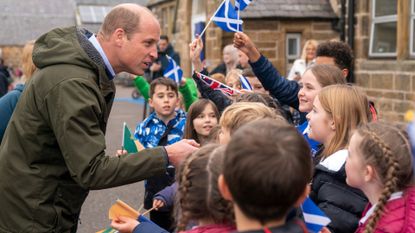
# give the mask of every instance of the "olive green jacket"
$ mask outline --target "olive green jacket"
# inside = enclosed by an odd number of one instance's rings
[[[105,66],[100,55],[87,39],[87,31],[72,27],[53,30],[40,37],[35,44],[33,59],[35,64],[39,69],[27,84],[8,126],[0,148],[0,226],[0,232],[69,232],[76,229],[78,218],[83,203],[90,189],[103,189],[139,181],[155,175],[166,173],[167,157],[165,149],[160,147],[120,157],[110,157],[105,155],[105,130],[115,93],[115,87],[105,71]]]

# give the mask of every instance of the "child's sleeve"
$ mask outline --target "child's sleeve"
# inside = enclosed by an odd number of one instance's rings
[[[197,77],[196,73],[193,74],[193,79],[196,83],[198,89],[201,94],[202,97],[205,98],[209,99],[213,102],[214,102],[220,113],[222,113],[224,109],[228,106],[232,104],[232,100],[230,99],[224,94],[219,90],[214,90],[212,89],[206,84]],[[201,73],[205,75],[207,75],[207,71],[203,70]]]
[[[135,80],[134,78],[134,83],[136,87],[146,101],[148,101],[149,97],[149,93],[150,85],[147,81],[143,76],[136,76]]]
[[[171,185],[166,187],[162,190],[158,192],[158,193],[154,195],[153,199],[157,199],[163,201],[165,204],[166,205],[161,208],[161,211],[167,211],[172,209],[174,204],[174,197],[177,191],[178,186],[177,182],[176,182]]]
[[[158,225],[144,217],[145,216],[140,215],[138,219],[138,220],[140,223],[134,229],[132,233],[149,233],[147,232],[156,233],[169,233],[169,232],[162,228],[158,226]]]
[[[193,79],[189,78],[185,78],[185,81],[186,79],[185,85],[179,87],[179,90],[183,96],[186,111],[188,111],[188,110],[190,106],[193,102],[197,101],[198,98],[197,93],[197,89],[195,84],[194,83]]]

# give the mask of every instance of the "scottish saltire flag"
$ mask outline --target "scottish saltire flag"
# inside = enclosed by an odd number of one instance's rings
[[[240,77],[240,80],[242,89],[244,89],[252,91],[253,89],[246,77],[245,77],[242,75],[238,76]]]
[[[199,78],[212,89],[215,90],[219,90],[223,92],[225,94],[229,96],[236,95],[234,94],[241,93],[235,89],[232,88],[211,78],[198,72],[195,72],[198,78]]]
[[[235,9],[236,11],[240,10],[238,11],[242,11],[253,1],[251,0],[235,0]]]
[[[211,19],[216,25],[225,31],[232,32],[237,32],[242,31],[242,25],[243,21],[239,19],[238,15],[233,6],[230,0],[225,0],[220,6],[214,15]]]
[[[167,77],[173,80],[177,83],[179,84],[181,81],[183,74],[183,72],[181,68],[177,64],[170,56],[166,55],[166,58],[167,56],[169,62],[167,67],[163,75],[165,77]]]
[[[310,233],[315,233],[319,232],[322,228],[328,225],[331,221],[318,207],[308,196],[302,205],[301,206],[301,210],[302,208],[305,223],[307,228]]]

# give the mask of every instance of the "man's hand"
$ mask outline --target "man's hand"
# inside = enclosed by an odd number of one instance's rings
[[[201,53],[203,49],[203,43],[200,37],[198,35],[189,45],[189,55],[191,59],[195,71],[199,72],[203,70],[203,65],[200,58]]]
[[[111,227],[117,230],[121,233],[132,233],[134,229],[139,223],[137,220],[130,218],[122,216],[120,216],[116,219],[113,219],[111,222]]]
[[[198,149],[200,146],[198,143],[193,140],[187,139],[182,139],[182,140],[171,145],[165,147],[165,148],[167,152],[170,163],[176,167],[189,155]]]
[[[241,32],[238,32],[234,34],[234,41],[233,39],[234,47],[235,47],[245,53],[248,57],[251,62],[255,62],[258,61],[261,55],[257,49],[254,44],[249,37],[245,34]]]

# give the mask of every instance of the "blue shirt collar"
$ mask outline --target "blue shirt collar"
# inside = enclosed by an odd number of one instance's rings
[[[107,71],[109,71],[109,79],[112,80],[115,76],[115,72],[106,55],[101,46],[96,38],[96,37],[93,33],[88,39],[97,50],[101,56],[104,61],[106,68]]]

